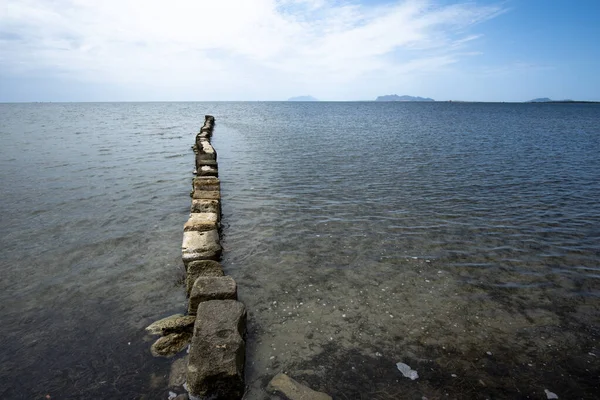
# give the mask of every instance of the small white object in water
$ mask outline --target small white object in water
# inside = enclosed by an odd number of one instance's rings
[[[485,353],[488,355],[491,356],[492,354],[493,353],[489,351]]]
[[[398,370],[402,373],[404,377],[409,378],[413,380],[417,379],[419,377],[417,371],[412,369],[411,368],[411,367],[406,364],[399,362],[396,365]]]
[[[375,356],[380,357],[382,357],[382,354],[380,352],[376,352],[375,355]]]
[[[546,395],[547,399],[559,399],[558,395],[546,389],[544,391]]]

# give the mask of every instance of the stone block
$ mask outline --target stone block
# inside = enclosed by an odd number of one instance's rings
[[[220,219],[221,210],[220,207],[220,200],[202,199],[192,199],[191,210],[192,213],[216,213],[219,221]]]
[[[220,191],[220,180],[215,177],[197,177],[193,179],[192,183],[194,191]]]
[[[190,294],[188,309],[188,314],[195,315],[199,304],[203,302],[214,300],[237,300],[237,285],[233,278],[229,276],[210,277],[204,276],[199,276],[193,284]]]
[[[191,213],[189,219],[184,225],[184,231],[208,231],[220,228],[219,227],[219,218],[217,213]]]
[[[216,200],[220,200],[221,198],[220,191],[193,191],[192,194],[192,199],[197,199]]]
[[[196,156],[197,159],[202,159],[217,160],[217,154],[215,150],[210,143],[211,142],[205,141],[199,141],[196,143],[198,148],[198,152]]]
[[[197,159],[196,162],[197,167],[204,166],[211,166],[217,168],[218,168],[218,162],[214,160],[201,159]]]
[[[192,184],[193,185],[192,198],[197,199],[216,199],[220,200],[220,181],[217,177],[207,176],[197,177],[193,179]]]
[[[187,346],[192,336],[190,332],[184,332],[180,333],[173,333],[159,338],[151,347],[151,353],[156,357],[162,356],[163,357],[171,357],[180,352],[184,350]]]
[[[187,266],[186,281],[186,294],[189,298],[194,282],[200,277],[203,276],[211,276],[216,277],[224,275],[221,264],[219,262],[212,260],[202,260],[190,262]]]
[[[197,231],[187,231],[183,233],[182,252],[182,258],[187,269],[187,266],[190,262],[200,260],[219,260],[222,250],[219,241],[219,234],[217,229],[213,230],[201,232]]]
[[[201,176],[211,176],[218,177],[218,169],[214,167],[210,166],[200,166],[196,171],[196,175]]]
[[[187,374],[187,386],[191,396],[202,398],[213,398],[221,400],[238,400],[242,398],[245,389],[244,378],[245,344],[243,338],[245,332],[246,318],[246,312],[243,304],[234,300],[213,300],[198,304],[197,319],[194,328],[194,332],[190,347]]]
[[[293,379],[282,373],[278,373],[270,382],[267,387],[267,391],[273,393],[282,395],[289,400],[332,400],[332,397],[324,393],[315,391],[308,387],[299,383]]]
[[[156,335],[167,335],[172,333],[176,333],[187,332],[191,333],[195,320],[195,316],[185,316],[181,314],[176,314],[157,321],[146,327],[146,331],[151,334]]]

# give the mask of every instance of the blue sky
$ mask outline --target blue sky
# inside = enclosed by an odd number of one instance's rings
[[[72,0],[0,0],[0,101],[173,101],[216,100],[284,100],[292,96],[311,95],[322,100],[371,100],[383,94],[406,94],[444,100],[486,101],[524,101],[538,97],[600,101],[600,0],[419,0],[397,1],[257,0],[172,0],[168,2],[148,0],[106,0],[99,2]]]

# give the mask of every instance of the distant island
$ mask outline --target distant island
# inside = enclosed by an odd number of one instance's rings
[[[545,97],[547,98],[538,98],[527,101],[526,103],[597,103],[593,101],[583,101],[568,99],[559,100],[555,100]]]
[[[311,95],[307,95],[305,96],[298,96],[289,98],[288,101],[307,102],[316,101],[320,101],[314,97],[310,96]]]
[[[410,96],[406,95],[400,96],[393,94],[394,95],[390,95],[378,96],[375,101],[392,102],[390,101],[411,102],[431,102],[435,101],[434,99],[415,96]]]
[[[538,98],[527,101],[529,103],[534,103],[553,102],[573,102],[574,100],[569,99],[559,100],[555,100],[545,97],[543,98]]]

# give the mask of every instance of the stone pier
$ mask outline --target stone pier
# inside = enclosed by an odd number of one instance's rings
[[[213,116],[207,115],[193,146],[195,157],[195,165],[191,196],[191,211],[188,221],[183,225],[182,259],[186,271],[185,288],[189,300],[187,316],[177,315],[160,320],[146,328],[149,333],[162,335],[152,346],[152,353],[156,356],[171,357],[185,349],[189,342],[189,354],[185,371],[181,377],[172,377],[172,381],[186,381],[185,386],[191,399],[211,399],[238,400],[243,397],[245,386],[244,378],[246,310],[244,305],[237,301],[237,286],[233,278],[225,275],[219,262],[222,250],[220,243],[221,201],[221,190],[218,171],[217,154],[211,143],[215,120]]]
[[[186,270],[186,289],[189,297],[188,314],[196,316],[192,335],[186,376],[188,392],[191,398],[205,399],[209,398],[237,400],[242,398],[244,391],[245,336],[246,312],[244,305],[237,301],[237,286],[233,278],[224,275],[219,262],[222,249],[220,245],[221,193],[220,181],[218,177],[217,153],[211,143],[215,121],[214,117],[206,115],[204,124],[197,135],[193,148],[195,153],[195,177],[192,183],[192,203],[190,217],[184,226],[182,250],[182,257]]]

